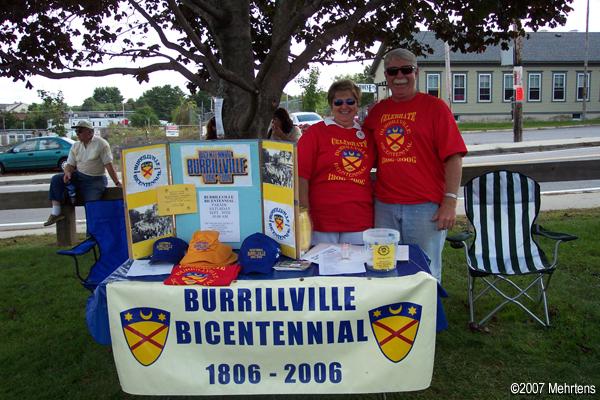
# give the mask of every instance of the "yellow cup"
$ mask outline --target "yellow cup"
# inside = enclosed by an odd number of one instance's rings
[[[396,249],[399,238],[399,231],[392,229],[377,228],[367,230],[363,232],[363,238],[366,254],[366,263],[368,269],[376,271],[389,271],[395,269],[396,265]]]
[[[372,245],[373,261],[373,270],[385,271],[394,270],[396,263],[396,257],[395,253],[396,249],[396,243],[390,244]]]

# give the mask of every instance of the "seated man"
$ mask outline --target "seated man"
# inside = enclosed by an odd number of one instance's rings
[[[50,184],[49,197],[52,203],[52,211],[44,226],[49,226],[65,218],[61,213],[61,203],[64,198],[66,186],[71,183],[76,192],[84,202],[100,199],[107,185],[107,179],[105,175],[105,169],[117,187],[122,186],[112,164],[113,159],[110,147],[107,141],[98,136],[94,136],[93,126],[88,122],[82,121],[74,126],[79,141],[72,145],[64,172],[53,176]]]

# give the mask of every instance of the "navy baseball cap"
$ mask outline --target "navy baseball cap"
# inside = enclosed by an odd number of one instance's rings
[[[160,262],[177,264],[185,255],[189,245],[183,240],[176,237],[167,237],[155,241],[153,247],[153,253],[150,260],[150,263],[160,263]]]
[[[273,267],[279,259],[281,251],[279,243],[270,237],[260,233],[254,233],[246,238],[242,243],[239,253],[239,263],[242,268],[242,273],[270,273]]]

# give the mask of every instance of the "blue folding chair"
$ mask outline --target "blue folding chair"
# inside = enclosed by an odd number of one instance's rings
[[[468,277],[468,296],[470,312],[470,325],[475,328],[485,324],[494,314],[510,303],[516,305],[535,320],[544,326],[550,326],[550,321],[546,294],[551,276],[558,264],[558,248],[560,243],[577,239],[577,237],[566,233],[551,232],[538,225],[536,221],[540,208],[540,185],[532,179],[520,173],[503,170],[492,172],[474,178],[464,185],[465,212],[474,231],[446,237],[453,248],[464,248],[466,258]],[[477,323],[475,323],[475,302],[488,292],[497,294],[502,301]],[[543,237],[555,241],[553,259],[549,260],[536,241],[534,236]],[[527,303],[534,303],[543,302],[543,317],[535,314]],[[515,277],[528,276],[532,278],[523,286],[517,285]],[[486,284],[480,292],[475,291],[475,279],[481,280]],[[533,296],[528,293],[533,288],[539,288],[539,297]]]
[[[93,292],[99,284],[128,258],[124,204],[122,199],[117,200],[106,200],[90,201],[85,204],[87,227],[87,239],[70,249],[57,251],[57,254],[71,256],[75,263],[76,274],[84,287]],[[94,253],[94,262],[88,272],[84,274],[78,258],[90,252]]]

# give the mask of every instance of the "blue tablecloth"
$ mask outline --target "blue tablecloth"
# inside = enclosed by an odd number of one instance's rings
[[[94,292],[88,299],[86,307],[86,319],[89,331],[96,342],[107,346],[111,343],[108,317],[106,287],[108,283],[118,281],[129,280],[152,281],[161,282],[165,280],[168,275],[128,278],[127,273],[133,260],[127,260],[99,285]],[[424,252],[416,245],[409,245],[409,261],[398,261],[395,270],[384,272],[376,272],[368,270],[364,273],[348,275],[349,276],[360,276],[380,278],[409,276],[421,272],[430,273],[428,259]],[[240,274],[237,280],[274,280],[316,276],[319,276],[318,265],[314,264],[305,271],[279,271],[273,270],[268,274]],[[447,329],[448,325],[441,300],[442,297],[447,297],[446,291],[438,284],[437,315],[436,326],[437,332]]]

